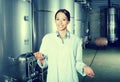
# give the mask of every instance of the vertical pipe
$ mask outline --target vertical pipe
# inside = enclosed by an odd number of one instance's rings
[[[2,29],[3,20],[2,22],[2,0],[0,0],[0,20],[1,18],[0,27],[0,77],[1,79],[2,69],[2,60],[3,58],[2,59],[3,55],[3,47],[2,34],[3,30]]]

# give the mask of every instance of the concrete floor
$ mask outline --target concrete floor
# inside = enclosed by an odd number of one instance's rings
[[[96,49],[95,48],[93,49],[87,48],[83,50],[83,59],[86,64],[91,66],[93,69],[95,73],[95,77],[91,79],[91,78],[87,76],[85,77],[78,76],[80,77],[80,82],[120,82],[120,47],[104,47],[106,48],[101,49],[103,48],[98,49],[100,48]]]

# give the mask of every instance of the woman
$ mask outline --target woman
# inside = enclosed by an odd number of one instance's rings
[[[79,82],[78,79],[77,72],[78,72],[84,76],[87,75],[91,77],[94,77],[94,73],[92,69],[93,68],[91,68],[83,63],[82,58],[82,40],[78,37],[72,34],[67,30],[67,26],[70,22],[70,13],[65,9],[61,9],[57,11],[55,15],[55,21],[57,29],[57,32],[55,33],[50,33],[45,35],[42,41],[41,47],[39,52],[34,53],[34,55],[37,59],[38,65],[42,68],[44,68],[48,66],[47,82]]]

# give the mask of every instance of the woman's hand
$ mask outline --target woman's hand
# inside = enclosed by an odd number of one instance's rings
[[[35,58],[41,62],[41,65],[45,64],[44,63],[44,59],[45,59],[42,53],[39,52],[35,52],[34,54]]]
[[[84,69],[84,73],[88,76],[92,78],[94,77],[94,72],[92,68],[88,66],[84,66],[83,69]]]

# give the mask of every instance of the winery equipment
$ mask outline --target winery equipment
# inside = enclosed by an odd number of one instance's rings
[[[34,53],[25,53],[27,54],[23,54],[18,57],[19,58],[14,59],[10,58],[11,59],[8,59],[10,63],[5,65],[7,66],[5,67],[9,67],[9,70],[5,73],[3,75],[4,81],[2,80],[3,82],[5,81],[6,82],[35,82],[37,79],[37,81],[40,80],[40,71],[36,69],[37,65],[36,59],[33,54]]]
[[[118,36],[118,10],[119,9],[112,7],[108,9],[108,13],[107,16],[108,14],[107,25],[107,34],[108,40],[112,43],[113,43],[119,39]]]

